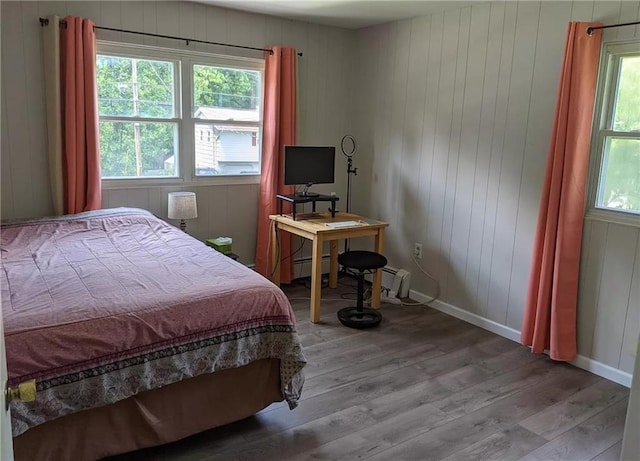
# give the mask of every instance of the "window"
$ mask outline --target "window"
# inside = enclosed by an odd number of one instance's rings
[[[260,143],[254,140],[261,136],[262,124],[263,61],[215,56],[209,54],[115,44],[103,42],[98,44],[97,73],[102,179],[107,180],[131,180],[196,181],[200,178],[216,176],[260,175]]]
[[[625,44],[612,44],[605,46],[600,79],[594,134],[594,157],[598,163],[594,180],[595,197],[594,204],[597,209],[611,210],[640,216],[640,43]]]
[[[178,153],[177,147],[179,122],[177,99],[178,91],[176,73],[178,67],[177,62],[122,56],[98,55],[96,60],[98,89],[98,100],[100,119],[99,125],[102,174],[103,178],[150,177],[178,177],[177,163],[167,161]]]
[[[199,176],[223,174],[228,175],[255,174],[260,174],[260,151],[257,143],[253,143],[253,136],[257,137],[261,127],[261,74],[256,71],[200,64],[195,64],[193,68],[193,99],[192,103],[193,117],[197,119],[197,128],[206,130],[208,141],[195,147],[195,174]]]

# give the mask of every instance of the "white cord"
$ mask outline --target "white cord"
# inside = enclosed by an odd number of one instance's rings
[[[440,295],[440,288],[439,281],[433,276],[424,270],[417,260],[415,255],[411,254],[412,258],[415,264],[424,275],[425,275],[436,283],[436,294],[430,299],[422,302],[416,303],[409,303],[403,302],[399,305],[408,307],[411,306],[419,306],[426,305],[438,299]]]
[[[276,272],[276,268],[271,267],[271,263],[273,262],[272,254],[271,253],[272,237],[275,230],[277,241],[273,243],[277,245],[277,262],[276,264],[277,270],[281,270],[281,249],[279,244],[279,240],[277,235],[278,231],[277,224],[275,220],[271,220],[271,225],[269,231],[269,237],[267,249],[267,259],[268,263],[267,266],[270,280]]]

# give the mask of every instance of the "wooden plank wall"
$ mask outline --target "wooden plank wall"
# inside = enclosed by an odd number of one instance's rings
[[[355,32],[348,30],[223,9],[196,3],[171,1],[37,2],[3,2],[2,7],[2,96],[1,213],[3,219],[44,216],[52,213],[47,166],[41,38],[39,17],[54,14],[60,16],[74,15],[91,18],[97,25],[257,47],[275,44],[295,47],[305,55],[299,59],[299,143],[338,145],[343,135],[350,131],[349,102],[349,79]],[[160,217],[166,217],[167,192],[174,190],[193,190],[198,194],[199,218],[188,223],[191,234],[202,239],[223,235],[234,237],[234,249],[245,263],[254,262],[259,185],[252,184],[227,184],[195,187],[188,185],[165,188],[108,189],[103,191],[104,207],[134,206],[148,209]],[[259,58],[261,53],[193,43],[187,47],[181,42],[99,30],[98,39],[206,51],[221,54]],[[336,160],[336,185],[317,188],[325,192],[336,190],[340,196],[346,187],[343,171],[346,167],[346,159],[340,155]]]
[[[364,175],[356,191],[357,210],[390,222],[386,247],[391,266],[407,268],[412,272],[412,288],[426,294],[434,294],[434,285],[416,268],[410,257],[414,241],[424,244],[422,266],[440,280],[442,302],[514,330],[521,328],[536,222],[567,25],[569,21],[600,21],[607,24],[640,20],[640,1],[516,1],[481,3],[428,16],[399,21],[358,31],[355,75],[357,96],[355,124],[363,155],[357,159]],[[631,374],[640,324],[640,228],[588,220],[586,224],[579,311],[579,354],[596,362]],[[640,26],[606,30],[605,41],[640,38]]]
[[[86,16],[105,26],[259,46],[275,43],[297,46],[305,55],[300,61],[300,143],[339,144],[342,135],[352,132],[359,141],[354,161],[360,172],[354,179],[354,211],[390,221],[386,248],[392,265],[407,268],[413,273],[413,289],[432,294],[433,286],[408,257],[414,242],[424,243],[423,267],[441,280],[442,301],[513,329],[520,330],[536,219],[567,21],[624,22],[640,18],[640,1],[531,1],[482,3],[429,16],[395,22],[355,32],[184,2],[2,2],[2,101],[1,210],[3,218],[42,216],[51,212],[45,150],[44,97],[38,17],[50,14]],[[635,343],[640,327],[640,233],[638,228],[587,220],[585,227],[585,250],[582,260],[579,323],[579,352],[583,356],[628,373],[632,371]],[[197,191],[200,217],[188,224],[192,234],[200,238],[229,234],[244,262],[253,261],[258,191],[257,184],[234,184],[217,186],[105,190],[104,206],[139,206],[165,217],[167,191],[181,189]],[[180,46],[177,42],[105,32],[100,38],[163,46]],[[621,40],[640,37],[638,26],[607,30],[604,40]],[[337,155],[337,185],[324,187],[344,196],[346,159]],[[233,49],[195,45],[199,48],[229,55]]]

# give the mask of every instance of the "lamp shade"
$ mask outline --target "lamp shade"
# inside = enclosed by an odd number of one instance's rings
[[[188,219],[197,218],[197,213],[196,194],[193,192],[170,192],[168,195],[168,218],[173,219]]]

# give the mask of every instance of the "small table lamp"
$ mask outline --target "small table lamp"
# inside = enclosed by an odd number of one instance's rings
[[[180,219],[180,229],[186,233],[186,219],[190,219],[197,218],[196,194],[193,192],[168,192],[168,218],[173,219]]]

